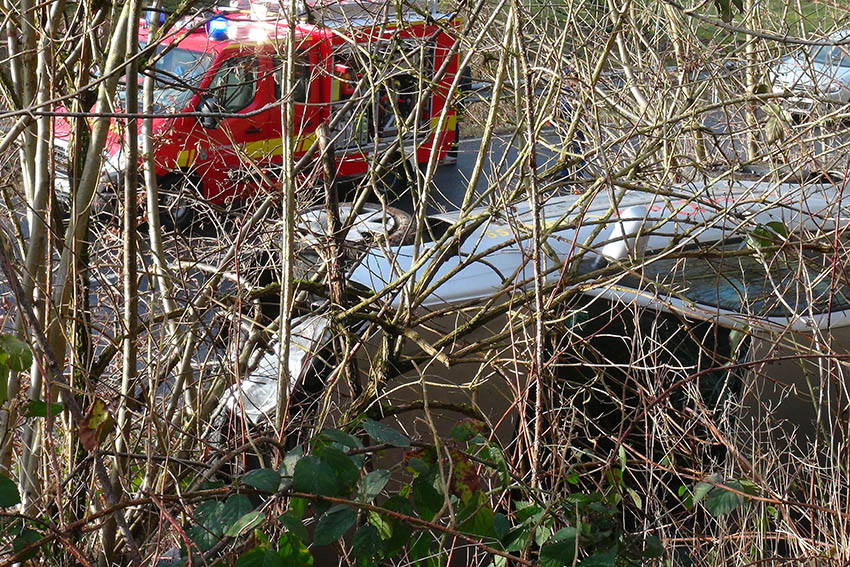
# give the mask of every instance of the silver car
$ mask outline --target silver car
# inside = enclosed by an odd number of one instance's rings
[[[800,114],[810,112],[819,102],[844,104],[850,102],[850,30],[843,30],[828,36],[829,45],[814,45],[809,48],[783,58],[772,71],[773,91],[778,94],[785,93],[789,98],[791,112]]]
[[[750,396],[737,369],[767,336],[818,336],[850,325],[850,290],[836,268],[832,237],[847,225],[847,197],[832,184],[761,183],[721,180],[653,190],[603,191],[596,195],[573,195],[550,198],[541,211],[542,240],[538,283],[547,303],[546,357],[564,392],[553,408],[577,407],[576,395],[599,436],[617,425],[598,418],[613,392],[637,382],[653,393],[680,382],[695,385],[677,405],[691,403],[715,416],[728,399]],[[425,436],[433,425],[446,432],[463,411],[482,417],[505,443],[513,439],[521,403],[528,395],[528,377],[535,345],[533,292],[535,279],[531,240],[533,217],[526,203],[504,208],[492,207],[429,216],[429,242],[414,243],[400,233],[415,225],[377,207],[359,213],[348,238],[384,233],[388,236],[369,241],[348,265],[347,277],[366,313],[349,333],[358,338],[352,348],[364,384],[382,359],[387,337],[404,343],[382,376],[375,399],[361,410],[378,414],[388,407],[407,408],[396,423],[410,434]],[[340,384],[333,376],[343,367],[336,359],[324,360],[333,327],[319,309],[294,321],[288,362],[294,395],[318,373],[321,384]],[[272,347],[224,397],[223,406],[259,425],[274,412],[281,356],[275,336]],[[790,386],[801,377],[800,368],[759,365],[765,374]],[[393,326],[369,323],[404,313],[420,326],[404,335]],[[309,242],[322,242],[322,219],[312,213],[303,225],[313,232],[304,238]],[[425,397],[441,408],[424,419],[419,409]],[[339,391],[339,407],[347,407],[354,393]]]

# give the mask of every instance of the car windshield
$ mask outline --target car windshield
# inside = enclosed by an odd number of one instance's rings
[[[156,48],[154,106],[153,111],[158,113],[183,110],[186,106],[212,63],[214,57],[210,54],[176,47],[161,45]],[[139,47],[144,48],[146,44],[142,43]]]
[[[771,317],[788,317],[796,313],[821,314],[850,309],[850,292],[842,277],[833,278],[822,276],[830,273],[830,259],[822,254],[810,251],[802,253],[780,252],[766,263],[756,255],[749,253],[739,244],[726,244],[712,256],[655,260],[644,267],[642,280],[633,275],[627,278],[629,286],[637,288],[648,283],[673,295],[704,305],[717,307],[725,310]]]
[[[834,46],[812,46],[810,52],[810,56],[814,62],[825,65],[843,67],[850,67],[850,45],[836,45]]]

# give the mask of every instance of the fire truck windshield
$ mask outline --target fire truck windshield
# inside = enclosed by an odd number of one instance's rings
[[[156,48],[154,74],[155,81],[154,104],[153,112],[158,113],[183,110],[191,98],[211,64],[213,60],[212,54],[189,50],[184,48],[161,45]],[[140,47],[145,47],[143,42]]]

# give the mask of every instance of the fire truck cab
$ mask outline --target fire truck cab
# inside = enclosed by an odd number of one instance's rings
[[[156,77],[153,110],[155,168],[163,198],[164,224],[182,228],[190,221],[191,211],[185,198],[187,186],[213,205],[245,200],[266,184],[274,184],[284,159],[283,104],[293,102],[293,158],[300,159],[317,141],[317,128],[326,123],[335,150],[336,178],[363,176],[388,147],[412,162],[423,163],[432,158],[442,162],[456,139],[456,113],[447,97],[457,71],[458,58],[453,31],[457,21],[433,11],[397,14],[393,5],[350,0],[327,6],[308,4],[302,20],[288,24],[283,15],[255,9],[219,11],[211,18],[189,21],[154,42],[149,25],[140,26],[139,45],[152,51],[149,61]],[[119,132],[107,141],[105,192],[118,190],[126,166]],[[294,80],[288,93],[283,90],[287,36],[294,37]]]

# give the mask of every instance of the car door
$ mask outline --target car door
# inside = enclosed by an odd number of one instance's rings
[[[277,110],[279,117],[282,110],[280,106],[291,101],[293,105],[293,125],[294,153],[298,156],[306,152],[315,140],[315,132],[320,120],[321,97],[320,78],[318,71],[318,51],[315,47],[308,49],[299,49],[296,53],[294,69],[294,83],[290,93],[286,93],[283,88],[284,80],[283,74],[287,69],[281,56],[273,59],[274,100],[279,104]],[[270,148],[274,164],[279,167],[283,160],[282,128],[280,119],[275,123],[276,129],[277,144]]]
[[[267,140],[274,135],[274,119],[279,123],[279,111],[272,106],[272,87],[269,79],[270,61],[253,53],[238,53],[223,61],[216,71],[206,92],[207,107],[212,106],[211,119],[204,120],[204,142],[198,154],[197,170],[203,180],[207,198],[213,202],[221,204],[232,198],[242,199],[259,183],[267,152]]]

